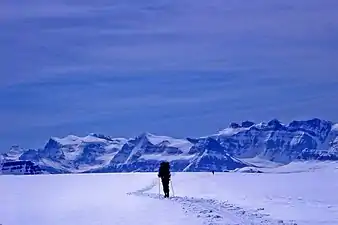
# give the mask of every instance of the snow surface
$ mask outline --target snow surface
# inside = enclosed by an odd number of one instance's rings
[[[284,165],[283,164],[260,158],[261,157],[254,157],[252,158],[242,158],[241,160],[246,163],[254,165],[258,167],[270,168],[274,168],[280,166]]]
[[[332,131],[338,131],[338,123],[334,124],[332,126]]]
[[[183,151],[183,153],[188,153],[193,144],[187,140],[183,139],[179,139],[167,136],[160,136],[149,133],[146,134],[147,139],[154,145],[157,145],[161,143],[167,143],[167,146],[170,147],[174,147],[179,149]]]
[[[250,129],[246,128],[242,128],[244,127],[238,128],[232,128],[228,127],[230,128],[226,128],[220,131],[219,132],[217,135],[230,136],[234,135],[240,132],[242,132]]]
[[[75,135],[69,135],[67,136],[62,138],[54,137],[50,138],[54,140],[63,146],[72,145],[79,145],[83,143],[106,143],[107,141],[108,140],[92,135],[88,135],[84,137],[79,137]],[[112,141],[116,140],[117,141],[121,141],[122,143],[127,140],[120,138],[113,138],[115,139],[110,141]],[[113,144],[112,144],[111,148],[114,146],[119,147],[116,142]]]
[[[261,224],[265,225],[278,224],[319,225],[317,224],[331,225],[338,224],[338,195],[335,194],[338,189],[338,163],[317,163],[294,163],[288,174],[273,173],[273,168],[269,174],[215,173],[173,173],[173,183],[175,197],[164,199],[158,195],[159,190],[158,181],[155,173],[86,174],[68,175],[0,176],[0,223],[14,225],[30,224],[39,225],[49,224],[53,225],[94,224],[124,224],[205,224],[250,225]],[[317,170],[307,170],[317,164]],[[303,173],[294,172],[296,168]]]

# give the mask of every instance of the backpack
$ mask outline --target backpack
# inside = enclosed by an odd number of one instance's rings
[[[169,162],[161,162],[158,175],[159,177],[163,177],[170,178],[170,166]]]

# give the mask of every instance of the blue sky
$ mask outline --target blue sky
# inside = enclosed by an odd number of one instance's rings
[[[64,136],[69,134],[84,135],[93,132],[103,133],[108,135],[130,137],[145,131],[179,137],[204,135],[217,132],[233,121],[251,120],[258,122],[277,118],[286,123],[294,119],[307,119],[315,117],[337,121],[338,75],[338,2],[334,0],[269,1],[265,0],[214,0],[210,1],[194,0],[129,0],[103,1],[82,0],[68,1],[19,0],[0,2],[0,151],[6,151],[13,143],[30,148],[43,146],[50,136]]]

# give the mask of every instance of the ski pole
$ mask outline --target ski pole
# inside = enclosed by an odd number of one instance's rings
[[[174,191],[173,187],[172,180],[170,180],[171,188],[173,193],[173,197],[175,197]]]
[[[160,197],[160,177],[158,180],[158,189],[159,199]]]

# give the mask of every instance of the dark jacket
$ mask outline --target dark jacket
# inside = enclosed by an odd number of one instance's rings
[[[163,181],[163,179],[166,180],[170,180],[171,177],[170,168],[169,162],[162,162],[160,165],[159,171],[158,173],[158,177],[160,177]]]

